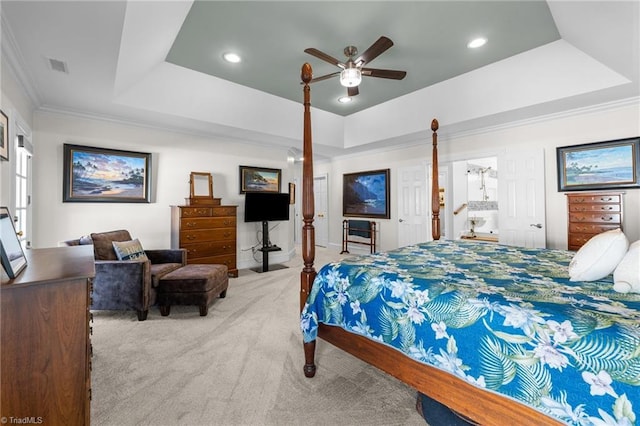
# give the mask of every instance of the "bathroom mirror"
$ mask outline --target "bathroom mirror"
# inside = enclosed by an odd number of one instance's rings
[[[202,199],[213,200],[213,182],[211,173],[201,172],[191,172],[190,177],[190,199]]]

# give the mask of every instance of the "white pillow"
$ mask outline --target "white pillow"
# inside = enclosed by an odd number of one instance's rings
[[[640,293],[640,239],[629,246],[629,250],[614,271],[614,290],[623,293],[627,293],[631,292],[636,293]]]
[[[626,254],[629,244],[627,239],[621,229],[615,229],[594,236],[583,245],[574,256],[569,266],[569,275],[571,281],[593,281],[601,279],[612,273]]]

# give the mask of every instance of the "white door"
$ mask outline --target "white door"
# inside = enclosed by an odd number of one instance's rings
[[[324,175],[314,177],[314,197],[315,205],[314,220],[313,224],[315,229],[315,245],[327,248],[329,239],[328,234],[328,193],[327,189],[328,185],[328,178],[326,174]]]
[[[505,244],[533,248],[544,248],[546,244],[544,169],[544,152],[541,148],[537,150],[512,152],[503,154],[498,156],[499,242]]]
[[[400,247],[426,241],[431,239],[429,235],[430,230],[429,219],[430,216],[427,211],[427,187],[426,168],[423,164],[417,166],[403,167],[398,170],[397,186],[398,202],[398,209],[397,213],[398,221],[398,246]]]

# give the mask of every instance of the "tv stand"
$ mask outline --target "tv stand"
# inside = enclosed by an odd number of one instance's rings
[[[262,269],[257,268],[253,269],[257,272],[269,272],[269,262],[268,260],[270,252],[281,251],[282,249],[276,245],[270,244],[268,225],[268,221],[263,221],[262,224],[263,242],[263,246],[259,250],[263,255]],[[280,265],[272,265],[272,270],[281,269],[286,268],[286,266]]]

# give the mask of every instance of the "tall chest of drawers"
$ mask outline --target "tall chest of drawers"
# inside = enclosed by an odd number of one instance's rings
[[[219,205],[190,205],[188,206],[172,206],[171,244],[172,248],[182,248],[187,250],[187,263],[206,264],[225,264],[228,268],[230,276],[238,277],[236,246],[237,222],[237,206]]]
[[[596,193],[574,193],[566,194],[568,205],[568,250],[577,250],[581,247],[592,237],[597,234],[613,229],[622,228],[623,218],[623,192],[600,192]]]

